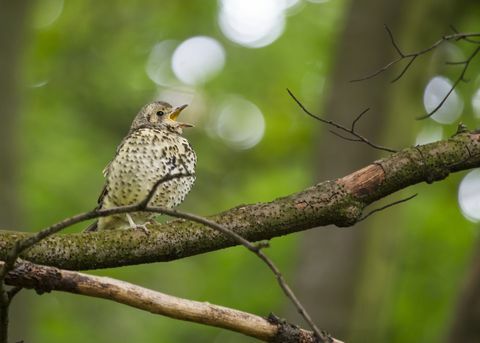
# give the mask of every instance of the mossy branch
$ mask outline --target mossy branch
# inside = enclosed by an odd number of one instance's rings
[[[250,241],[263,240],[316,227],[333,224],[340,227],[351,226],[359,220],[365,207],[376,201],[408,186],[422,182],[430,183],[446,178],[450,173],[480,166],[480,133],[461,130],[450,139],[405,149],[386,158],[373,163],[340,179],[322,182],[297,193],[274,200],[270,202],[239,206],[208,218],[228,228]],[[118,230],[73,234],[61,234],[50,237],[40,242],[21,255],[21,257],[35,263],[73,270],[85,270],[163,261],[168,261],[228,247],[237,244],[233,239],[201,225],[183,220],[175,220],[164,224],[157,224],[149,228],[151,234],[147,235],[138,230]],[[0,231],[0,259],[5,259],[14,242],[29,235],[29,233],[6,231]]]

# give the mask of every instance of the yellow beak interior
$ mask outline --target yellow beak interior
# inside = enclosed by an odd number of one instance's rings
[[[181,112],[181,111],[185,109],[188,105],[185,104],[185,105],[180,106],[174,109],[175,110],[170,113],[169,119],[176,121],[177,118]]]

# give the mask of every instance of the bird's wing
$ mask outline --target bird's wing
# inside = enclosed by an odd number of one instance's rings
[[[97,208],[98,209],[102,206],[103,202],[103,200],[107,194],[108,193],[107,188],[106,182],[99,196],[97,202],[98,205]]]
[[[129,136],[128,134],[121,142],[118,146],[116,150],[114,158],[106,165],[102,172],[103,175],[105,179],[107,179],[109,174],[109,169],[113,161],[117,157],[120,150],[122,148],[126,141]],[[103,201],[108,192],[107,187],[107,183],[106,181],[101,192],[98,198],[97,203],[98,204],[97,208],[101,207],[103,203]]]
[[[105,181],[105,183],[97,201],[97,205],[96,210],[101,209],[102,205],[103,205],[103,201],[108,192],[107,188],[107,184]],[[85,229],[84,228],[83,232],[91,232],[98,231],[98,220],[94,222]],[[102,172],[105,178],[107,177],[109,168],[111,164],[111,160],[107,165]],[[118,150],[117,148],[117,152],[118,154]]]

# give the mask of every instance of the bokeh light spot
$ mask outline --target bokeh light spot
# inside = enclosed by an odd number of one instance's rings
[[[221,44],[216,40],[212,38],[204,36],[198,36],[187,39],[179,45],[173,54],[171,63],[173,71],[179,80],[189,85],[195,85],[202,84],[209,80],[221,71],[225,62],[225,51]]]
[[[474,94],[472,97],[472,105],[473,111],[476,117],[479,118],[480,118],[480,87]]]
[[[438,141],[442,139],[443,133],[443,129],[441,126],[435,125],[436,126],[430,125],[425,125],[417,135],[415,143],[417,145],[421,145],[430,143]]]
[[[280,37],[284,30],[285,24],[285,15],[284,10],[289,6],[284,1],[276,0],[221,0],[219,16],[218,20],[220,28],[224,35],[232,41],[246,47],[255,48],[263,47],[270,44]]]
[[[435,76],[430,80],[425,89],[423,98],[425,110],[429,113],[435,109],[441,102],[450,90],[452,86],[451,80],[441,76]],[[434,120],[442,124],[450,124],[456,121],[459,117],[463,110],[463,103],[454,89],[453,91],[441,107],[430,117]]]
[[[30,85],[30,88],[40,88],[46,86],[48,84],[49,80],[43,80],[36,82]]]
[[[284,0],[283,3],[283,9],[286,10],[293,10],[302,5],[302,1],[300,0]]]
[[[152,48],[145,67],[145,70],[148,76],[152,81],[158,85],[167,86],[176,85],[174,84],[178,83],[171,69],[171,65],[170,61],[177,44],[177,42],[172,40],[165,40],[154,45]]]
[[[58,19],[61,14],[63,10],[64,4],[64,0],[39,0],[36,4],[37,8],[34,12],[34,15],[32,20],[33,24],[33,27],[38,29],[45,28],[51,25]]]
[[[460,184],[458,194],[458,199],[461,210],[464,216],[469,220],[473,222],[480,222],[480,169],[475,169],[467,174],[463,179]]]
[[[230,146],[236,149],[242,150],[251,148],[260,142],[264,135],[265,127],[265,122],[263,114],[257,106],[251,102],[239,96],[230,96],[225,98],[218,108],[214,115],[213,123],[212,127],[215,134]]]

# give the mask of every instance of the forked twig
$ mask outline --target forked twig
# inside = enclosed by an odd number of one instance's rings
[[[463,65],[463,68],[448,91],[436,107],[424,115],[418,117],[419,120],[428,118],[435,114],[444,104],[448,98],[453,92],[460,82],[467,82],[465,75],[470,64],[480,50],[480,42],[470,37],[480,37],[480,33],[461,33],[451,26],[451,28],[454,33],[449,35],[445,35],[428,47],[411,53],[403,53],[394,37],[393,33],[389,27],[385,25],[385,29],[389,37],[391,43],[397,53],[397,58],[391,61],[382,67],[371,73],[363,77],[351,80],[351,82],[357,82],[370,79],[384,72],[393,66],[403,61],[407,61],[407,62],[398,75],[391,80],[392,83],[399,81],[410,68],[417,58],[432,51],[444,43],[450,41],[463,41],[477,46],[475,48],[466,60],[457,62],[445,62],[449,65]]]
[[[357,142],[361,142],[375,149],[392,153],[394,153],[398,151],[384,146],[378,145],[373,143],[365,137],[357,132],[355,127],[358,122],[369,110],[368,108],[359,113],[355,119],[354,119],[350,128],[348,128],[343,125],[333,121],[324,119],[319,116],[314,114],[306,108],[296,96],[287,88],[287,91],[292,98],[305,113],[311,117],[323,123],[333,127],[352,136],[353,137],[348,137],[341,134],[332,130],[329,130],[331,133],[345,140]]]
[[[480,50],[480,46],[478,46],[470,55],[466,60],[457,62],[447,62],[447,64],[454,65],[464,65],[461,72],[449,90],[436,107],[432,110],[426,114],[416,118],[420,120],[428,118],[434,114],[441,108],[448,98],[458,85],[461,81],[466,82],[469,81],[465,79],[465,75],[469,66],[471,62]]]

